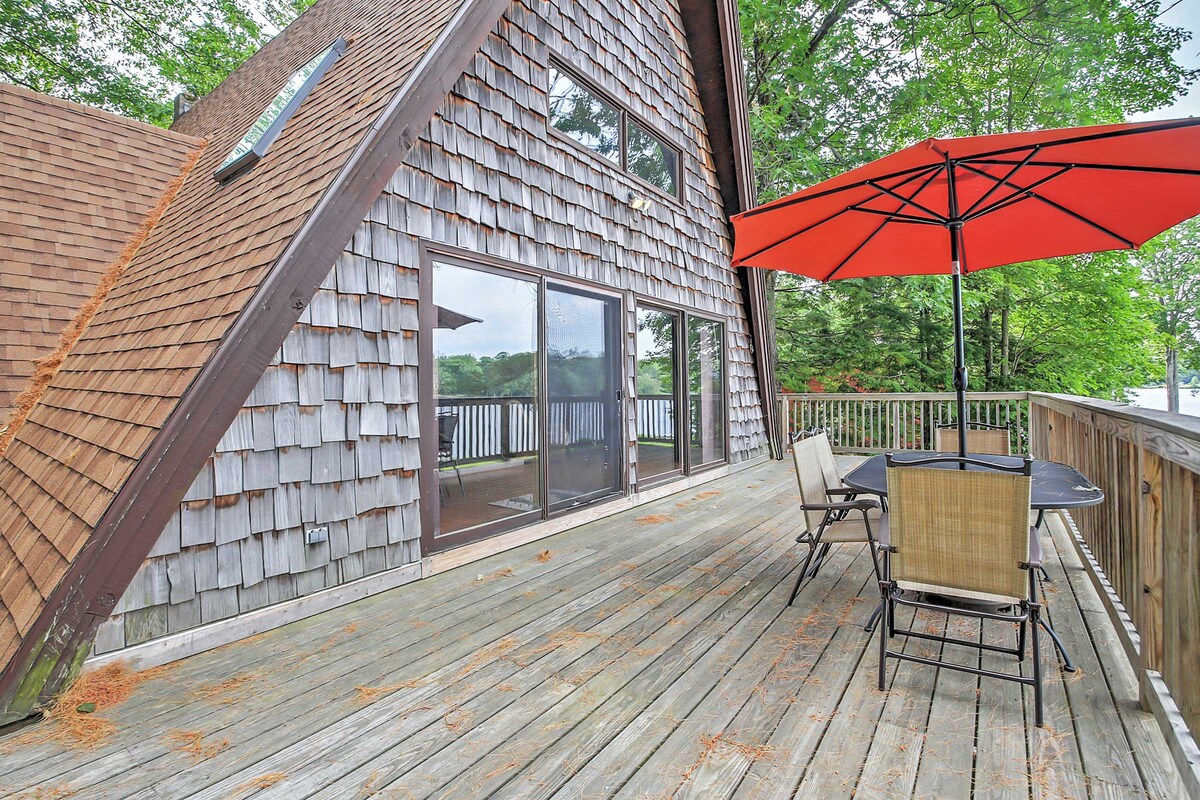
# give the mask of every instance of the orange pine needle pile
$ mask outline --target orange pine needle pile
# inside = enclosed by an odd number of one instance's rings
[[[235,788],[235,794],[239,794],[257,790],[262,790],[270,788],[284,780],[288,777],[287,773],[277,771],[263,774],[247,781]]]
[[[126,701],[139,685],[166,672],[171,666],[157,667],[140,671],[131,670],[126,662],[117,661],[83,674],[43,712],[47,724],[35,726],[7,743],[11,746],[38,743],[56,743],[71,747],[92,748],[102,743],[116,733],[116,725],[102,713]],[[77,710],[90,704],[95,709],[86,713]]]
[[[355,686],[356,693],[355,702],[361,705],[366,705],[374,702],[381,697],[395,692],[399,690],[420,687],[424,682],[420,679],[410,679],[394,684],[374,687],[362,685]]]
[[[544,550],[535,557],[535,561],[542,563],[547,562],[552,559],[552,554],[550,550]]]
[[[193,698],[214,701],[226,705],[233,705],[244,699],[250,692],[250,684],[257,680],[257,676],[251,673],[241,673],[219,683],[202,686],[191,692]]]
[[[182,730],[176,729],[168,732],[165,737],[172,745],[173,750],[190,755],[194,761],[199,762],[212,757],[228,747],[231,742],[226,738],[214,741],[205,741],[206,736],[202,731],[194,730]]]
[[[660,514],[651,514],[642,517],[636,518],[635,522],[640,525],[660,524],[674,521],[674,518],[668,515]]]

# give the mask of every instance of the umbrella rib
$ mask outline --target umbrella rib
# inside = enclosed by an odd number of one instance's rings
[[[1187,118],[1189,119],[1167,121],[1160,125],[1148,125],[1132,129],[1127,129],[1069,137],[1053,141],[1039,143],[1043,148],[1060,146],[1139,134],[1159,132],[1200,125],[1200,118]],[[995,156],[1018,152],[1032,145],[1026,145],[1017,146],[979,153],[959,159],[959,163],[969,160],[973,162]]]
[[[757,257],[770,250],[842,215],[850,211],[852,207],[847,206],[818,221],[811,224],[750,254],[738,259],[738,265],[744,265],[747,260]],[[894,188],[898,188],[921,176],[917,175],[909,177],[897,184]],[[869,202],[879,197],[882,193],[878,191],[874,194],[861,202]],[[930,169],[935,171],[942,168],[940,165]]]
[[[1111,171],[1124,171],[1187,176],[1200,176],[1200,169],[1180,169],[1165,167],[1111,164],[1096,164],[1054,161],[1039,161],[1028,164],[1037,167],[1066,167],[1074,169],[1089,169]],[[974,164],[997,165],[1004,165],[1016,163],[1010,160],[992,159],[981,160],[971,159],[970,163]]]
[[[800,197],[785,198],[741,213],[738,218],[747,218],[793,205],[829,196],[836,193],[862,187],[873,181],[880,181],[904,176],[908,176],[893,188],[898,188],[913,180],[919,179],[931,171],[940,169],[944,166],[940,163],[936,165],[923,165],[891,173],[871,179],[860,181],[831,189]]]
[[[890,220],[885,219],[879,226],[856,247],[832,270],[821,280],[824,282],[828,282],[857,254],[886,227]],[[943,167],[929,175],[914,194],[918,194],[926,188],[941,171],[946,168]]]
[[[925,217],[904,214],[897,212],[890,212],[879,209],[866,208],[859,205],[849,206],[846,210],[888,217],[889,221],[944,226],[943,222]]]
[[[965,219],[970,218],[973,212],[978,208],[983,205],[986,200],[1004,184],[998,183],[994,183],[990,189],[970,206],[961,216]],[[1025,158],[1015,164],[1004,177],[1005,184],[1012,179],[1018,171],[1028,164],[1039,151],[1041,146],[1035,146]]]
[[[932,221],[942,224],[948,223],[948,219],[911,198],[907,198],[889,189],[878,184],[873,180],[866,183],[882,192],[898,200],[904,205],[909,205],[929,215]],[[913,198],[928,185],[928,181],[920,187],[917,191],[913,193]]]
[[[1110,237],[1120,242],[1131,249],[1137,247],[1134,243],[1102,225],[1071,209],[1034,192],[1022,188],[1014,184],[1007,184],[1013,188],[1021,190],[1029,198],[1038,200],[1092,227]],[[970,171],[994,181],[1001,180],[986,172],[975,168],[970,165],[959,162],[960,166]]]
[[[1029,192],[1038,187],[1068,172],[1069,168],[1065,167],[1052,174],[1044,177],[1018,191],[1012,192],[1009,196],[990,205],[977,212],[964,217],[964,223],[1003,209],[1029,197]],[[996,187],[1001,186],[997,182]]]

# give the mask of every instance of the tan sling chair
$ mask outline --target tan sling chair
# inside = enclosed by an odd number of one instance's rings
[[[799,487],[804,526],[796,541],[807,545],[809,549],[788,602],[789,606],[793,603],[804,581],[816,575],[832,545],[844,543],[868,544],[877,578],[882,576],[875,544],[877,532],[886,528],[886,518],[874,515],[880,504],[874,499],[854,498],[855,490],[842,486],[827,437],[824,433],[795,442],[792,446],[794,463]]]
[[[1011,439],[1009,425],[1000,426],[981,423],[968,423],[967,436],[967,452],[978,454],[1011,455]],[[935,433],[935,449],[941,452],[959,453],[958,428],[956,423],[938,424]]]
[[[1034,686],[1037,726],[1043,724],[1037,569],[1042,562],[1038,532],[1029,526],[1032,459],[1026,458],[1021,465],[1007,468],[972,459],[946,456],[897,461],[888,453],[889,538],[879,548],[885,553],[880,587],[885,608],[879,641],[879,689],[884,690],[886,662],[890,657]],[[895,628],[895,608],[901,606],[934,610],[1017,625],[1017,646],[1013,648]],[[1032,642],[1032,677],[981,669],[890,650],[887,642],[898,634],[1014,655],[1022,662],[1026,654],[1027,628]],[[953,607],[930,601],[929,594],[958,601]]]

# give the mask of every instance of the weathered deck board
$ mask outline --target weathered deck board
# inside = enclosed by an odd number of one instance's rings
[[[108,714],[118,729],[111,741],[89,751],[0,739],[0,797],[73,796],[96,798],[338,798],[370,795],[403,798],[584,798],[999,797],[1178,797],[1182,791],[1154,721],[1137,709],[1135,680],[1057,516],[1047,558],[1055,581],[1045,592],[1053,620],[1083,671],[1064,676],[1045,641],[1047,729],[1035,730],[1030,690],[958,673],[891,662],[888,692],[876,690],[876,639],[861,631],[877,593],[864,547],[840,545],[790,609],[785,605],[796,570],[794,483],[785,464],[772,463],[340,609],[181,663]],[[165,738],[171,730],[197,731],[226,747],[198,762]],[[970,650],[909,642],[900,645],[974,664],[982,660]],[[206,698],[200,690],[241,674],[251,676],[242,692]],[[915,626],[946,631],[946,619],[921,612]],[[981,662],[999,668],[1030,669],[1006,657],[986,655]],[[980,636],[979,626],[952,621],[948,628],[955,636]],[[364,703],[356,686],[392,687]],[[1012,631],[984,626],[984,638],[1012,640]],[[274,785],[256,789],[251,782],[271,774]]]

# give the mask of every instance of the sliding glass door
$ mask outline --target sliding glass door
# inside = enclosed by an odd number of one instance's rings
[[[684,467],[684,454],[680,439],[681,403],[679,396],[681,347],[681,312],[640,305],[637,311],[636,358],[637,423],[637,482],[640,487],[681,473]]]
[[[432,339],[433,343],[437,487],[441,532],[449,533],[478,526],[507,527],[541,515],[542,504],[540,456],[539,301],[539,281],[506,274],[435,262],[433,269]]]
[[[431,553],[533,522],[621,492],[624,472],[621,396],[622,368],[621,299],[513,270],[434,257],[429,263],[422,291],[422,362],[433,364],[420,410],[433,418],[423,420],[425,479],[425,541]]]
[[[550,284],[546,293],[546,365],[548,408],[547,427],[547,465],[549,508],[551,512],[567,509],[620,491],[621,482],[619,381],[620,373],[619,300],[571,287]]]
[[[724,325],[717,321],[689,316],[687,353],[688,367],[689,417],[689,465],[691,469],[726,460],[724,367]]]

